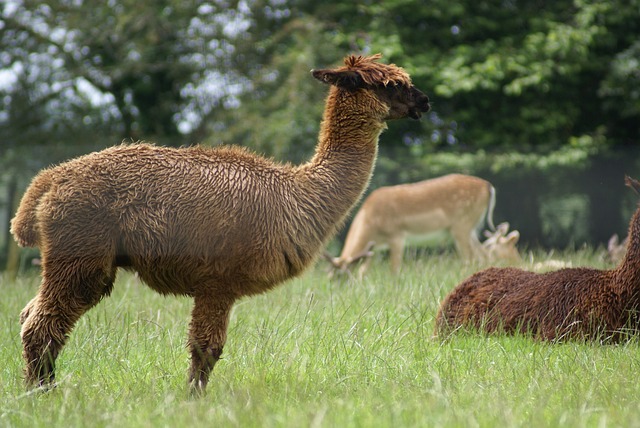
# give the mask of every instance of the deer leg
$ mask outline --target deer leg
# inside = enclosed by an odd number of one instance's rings
[[[471,237],[472,233],[470,228],[466,226],[451,227],[451,234],[454,240],[459,254],[462,259],[466,261],[470,261],[473,259],[474,255],[473,245],[471,241]]]
[[[470,233],[469,239],[470,249],[471,247],[472,258],[478,261],[485,261],[485,255],[484,250],[480,241],[477,234],[475,229],[472,229]]]
[[[398,274],[401,268],[402,261],[403,257],[404,247],[404,237],[395,237],[390,239],[389,243],[390,259],[391,269],[394,274]]]
[[[358,279],[361,280],[363,279],[365,275],[369,268],[371,261],[372,257],[366,257],[362,262],[358,270]]]
[[[202,295],[196,294],[190,327],[188,344],[191,355],[191,366],[189,376],[189,382],[191,393],[195,395],[205,392],[210,373],[221,355],[225,344],[230,313],[233,303],[233,299],[224,298],[214,295]]]
[[[39,386],[46,387],[52,385],[55,379],[55,361],[73,327],[82,314],[99,302],[102,297],[110,293],[115,276],[115,268],[105,270],[88,260],[54,260],[43,256],[43,279],[37,296],[28,303],[21,313],[20,318],[22,324],[21,335],[23,346],[23,357],[25,361],[25,381],[28,386]]]

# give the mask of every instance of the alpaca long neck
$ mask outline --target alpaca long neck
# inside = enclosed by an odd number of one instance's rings
[[[357,202],[368,185],[376,161],[378,137],[386,125],[382,119],[384,106],[372,105],[371,96],[362,91],[348,92],[332,87],[328,96],[315,154],[309,163],[302,166],[299,171],[302,175],[301,180],[307,203],[314,208],[315,231],[320,235],[332,234],[353,206]],[[323,240],[327,237],[321,236]]]
[[[630,223],[629,230],[627,248],[625,257],[616,269],[618,273],[620,280],[637,288],[640,290],[640,208],[638,208],[635,213]]]

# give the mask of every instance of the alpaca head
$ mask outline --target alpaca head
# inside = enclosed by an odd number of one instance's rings
[[[397,119],[408,117],[419,120],[423,112],[430,111],[429,97],[412,85],[410,76],[401,68],[393,64],[384,64],[377,62],[382,54],[377,54],[369,57],[357,56],[352,55],[345,58],[345,66],[333,69],[312,70],[313,76],[322,82],[327,83],[348,91],[368,90],[373,92],[378,99],[388,106],[389,110],[384,120]]]

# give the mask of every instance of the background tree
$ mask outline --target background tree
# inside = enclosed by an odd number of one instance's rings
[[[418,86],[426,88],[433,102],[433,112],[422,122],[392,123],[382,136],[379,161],[371,188],[401,182],[414,181],[454,171],[480,175],[496,183],[500,197],[497,215],[522,231],[522,243],[551,247],[604,242],[612,232],[624,234],[631,202],[622,184],[623,174],[638,171],[640,155],[635,150],[640,124],[639,60],[640,0],[563,0],[553,1],[455,0],[362,2],[294,0],[137,1],[111,0],[103,2],[7,0],[0,7],[0,173],[12,177],[19,191],[36,171],[44,165],[127,139],[145,139],[168,145],[233,143],[248,145],[263,153],[296,162],[310,155],[318,130],[324,89],[308,76],[311,68],[337,64],[347,52],[384,54],[384,60],[405,66]],[[4,178],[0,178],[0,201],[8,215],[10,203],[2,200]]]
[[[210,110],[226,96],[224,84],[202,86],[218,73],[229,77],[234,75],[234,70],[225,70],[225,59],[231,48],[229,41],[235,37],[240,29],[238,10],[228,8],[225,2],[210,3],[164,0],[143,2],[116,0],[95,3],[60,0],[45,3],[27,0],[5,3],[1,23],[0,42],[3,47],[2,66],[29,83],[30,102],[22,103],[18,85],[6,88],[5,109],[27,116],[35,105],[45,112],[42,118],[28,121],[37,128],[44,127],[45,122],[66,123],[73,127],[90,126],[95,133],[95,126],[107,127],[99,130],[117,135],[122,139],[152,139],[163,144],[178,145],[184,143],[202,111]]]
[[[625,233],[627,218],[618,214],[630,204],[622,184],[624,173],[638,170],[637,153],[633,150],[639,130],[638,94],[633,88],[637,75],[640,10],[638,1],[464,1],[434,1],[424,4],[403,0],[380,2],[318,2],[301,1],[286,3],[290,12],[275,32],[258,32],[264,52],[277,54],[264,56],[260,64],[263,75],[279,77],[261,85],[262,93],[246,93],[232,115],[252,120],[229,120],[223,115],[220,123],[212,122],[235,140],[239,135],[263,150],[299,156],[296,143],[312,139],[317,126],[303,121],[317,116],[312,103],[296,102],[304,88],[286,80],[297,67],[284,67],[319,57],[318,44],[327,52],[333,49],[366,52],[383,52],[386,60],[404,65],[420,87],[430,88],[434,109],[429,119],[418,123],[392,124],[382,137],[381,156],[372,186],[417,180],[453,171],[475,173],[494,180],[502,196],[498,213],[523,231],[523,242],[551,247],[605,242],[612,232]],[[279,100],[279,104],[268,104],[267,115],[260,115],[261,103],[255,99]],[[294,28],[296,38],[281,37],[289,28]],[[293,23],[312,29],[305,35]]]

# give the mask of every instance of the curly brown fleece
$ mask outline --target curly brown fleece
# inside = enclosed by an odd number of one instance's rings
[[[637,333],[640,327],[640,263],[640,206],[632,218],[629,228],[629,241],[625,258],[615,269],[601,270],[586,268],[571,268],[540,274],[513,268],[490,268],[473,275],[457,286],[443,301],[436,316],[435,333],[441,335],[449,333],[460,327],[468,327],[487,332],[525,333],[544,340],[578,339],[583,340],[616,341]],[[626,184],[640,192],[640,183],[627,177]]]
[[[428,97],[411,85],[409,76],[397,66],[376,63],[377,57],[350,57],[345,58],[346,67],[312,71],[315,78],[332,85],[327,100],[316,151],[311,161],[299,166],[280,164],[239,147],[206,148],[202,147],[174,149],[145,144],[120,145],[80,157],[40,172],[27,190],[12,224],[12,232],[21,246],[39,246],[42,256],[42,282],[38,294],[21,312],[23,352],[27,385],[46,385],[53,382],[55,359],[79,317],[111,292],[118,266],[135,271],[144,282],[160,293],[193,296],[194,304],[188,342],[191,354],[190,384],[193,392],[204,391],[211,371],[224,346],[230,310],[237,298],[263,292],[300,273],[310,265],[366,189],[375,163],[378,138],[387,120],[405,117],[419,118],[421,113],[429,110]]]

